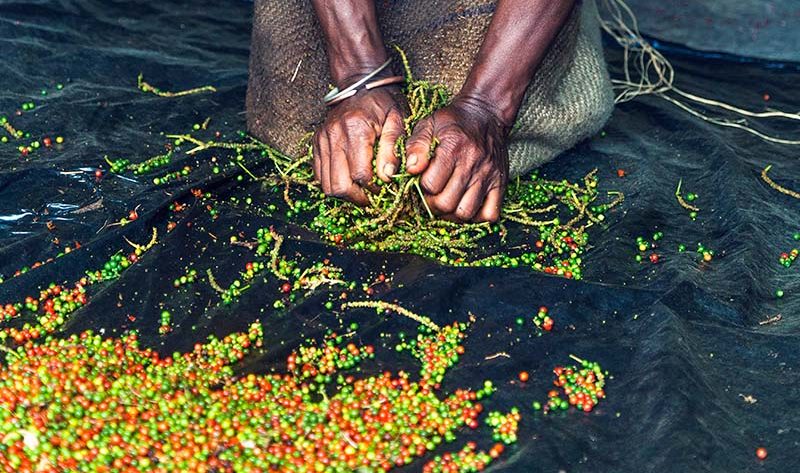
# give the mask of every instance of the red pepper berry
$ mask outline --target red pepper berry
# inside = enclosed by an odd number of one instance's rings
[[[281,288],[281,292],[287,294],[290,292],[291,292],[292,287],[290,283],[288,282],[286,282],[282,284]]]
[[[526,383],[529,379],[529,373],[525,371],[521,371],[518,376],[520,381],[524,383],[525,381]]]
[[[658,254],[654,253],[649,256],[649,259],[651,263],[655,264],[659,263],[659,261],[660,259]]]
[[[617,169],[617,173],[618,177],[622,178],[626,176],[626,171],[623,169]]]
[[[101,169],[96,169],[94,173],[96,179],[100,179],[103,177],[103,173]]]
[[[768,454],[767,450],[763,447],[760,447],[756,449],[756,455],[758,459],[763,460],[767,458]]]

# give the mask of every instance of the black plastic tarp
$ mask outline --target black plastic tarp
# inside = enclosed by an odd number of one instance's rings
[[[173,218],[168,206],[177,200],[192,201],[191,188],[212,192],[222,214],[214,221],[202,205],[193,206],[181,216],[177,227],[117,281],[93,295],[91,303],[73,316],[65,331],[102,330],[108,335],[137,328],[143,344],[169,351],[187,349],[210,333],[227,334],[259,318],[264,321],[267,353],[248,359],[244,369],[262,372],[282,365],[288,352],[304,338],[322,334],[335,318],[321,308],[330,297],[323,290],[285,311],[273,310],[277,281],[258,282],[235,303],[224,307],[206,283],[176,299],[171,283],[187,267],[212,268],[220,281],[229,282],[251,255],[245,248],[223,244],[240,232],[251,237],[258,228],[274,225],[279,231],[304,237],[287,240],[287,251],[309,257],[330,257],[353,279],[393,273],[392,284],[378,287],[376,297],[396,301],[443,324],[476,315],[462,360],[447,376],[443,388],[476,387],[489,378],[499,389],[486,403],[487,409],[522,409],[520,439],[488,470],[573,472],[798,471],[800,467],[800,373],[800,266],[782,267],[778,255],[800,245],[791,236],[800,230],[800,202],[769,188],[758,175],[770,163],[773,177],[785,187],[800,189],[800,147],[771,144],[738,130],[717,127],[694,118],[664,100],[646,97],[618,106],[604,134],[578,146],[542,169],[545,177],[576,179],[597,166],[602,190],[624,191],[626,202],[608,214],[605,227],[590,229],[592,248],[584,259],[584,281],[569,281],[520,269],[450,268],[414,256],[350,251],[324,246],[308,233],[250,207],[225,205],[231,197],[251,195],[267,204],[281,198],[231,171],[212,173],[213,164],[183,156],[175,162],[195,165],[190,181],[155,187],[150,180],[93,175],[105,155],[140,160],[163,152],[168,133],[184,133],[211,116],[210,128],[231,135],[243,128],[251,4],[243,2],[0,2],[0,111],[34,136],[64,136],[63,146],[43,149],[23,158],[12,143],[0,143],[0,272],[8,279],[0,285],[0,303],[10,302],[52,281],[68,281],[101,264],[128,240],[146,242],[152,227]],[[689,91],[759,110],[768,108],[800,109],[800,69],[790,63],[781,68],[675,53],[676,84]],[[531,402],[545,399],[554,365],[566,363],[571,353],[599,362],[614,375],[607,385],[608,398],[589,414],[575,412],[546,416],[532,412]],[[362,312],[343,315],[361,322],[360,338],[380,345],[381,334],[414,330],[411,321]],[[169,100],[136,90],[138,73],[167,91],[213,84],[217,92]],[[516,326],[516,317],[531,318],[541,304],[549,307],[557,328],[542,338]],[[636,236],[648,237],[661,230],[660,263],[636,262]],[[685,189],[697,194],[701,212],[694,222],[675,200],[675,187],[681,178]],[[387,348],[367,370],[415,368],[410,358],[399,357]],[[8,277],[20,268],[53,256],[74,240],[83,248],[18,277]],[[175,313],[175,331],[164,338],[157,333],[159,313],[166,307]],[[800,136],[796,125],[775,120],[762,129],[777,134]],[[620,51],[610,41],[606,50],[612,74],[620,74]],[[712,262],[701,264],[693,251],[698,242],[716,251]],[[139,219],[129,225],[107,227],[138,207]],[[757,446],[769,448],[769,458],[761,463],[754,455]],[[532,373],[528,384],[513,382],[522,369]],[[30,100],[37,106],[17,117],[14,111]],[[511,357],[484,358],[501,350]],[[780,314],[778,323],[758,324]],[[476,436],[464,431],[459,442]],[[406,470],[419,471],[421,461]]]

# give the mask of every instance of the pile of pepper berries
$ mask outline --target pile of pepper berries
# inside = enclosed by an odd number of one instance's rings
[[[476,400],[480,391],[456,390],[444,399],[437,396],[432,380],[411,381],[407,375],[385,373],[359,379],[340,372],[372,356],[372,349],[346,342],[334,333],[320,348],[304,347],[289,355],[289,371],[280,374],[235,376],[230,365],[263,342],[260,322],[243,332],[195,345],[192,352],[163,357],[139,346],[135,332],[119,339],[103,339],[90,331],[64,339],[49,339],[40,344],[27,343],[8,354],[0,381],[0,467],[5,471],[33,471],[52,472],[79,468],[83,471],[297,471],[352,471],[362,468],[383,472],[409,463],[419,456],[455,438],[455,430],[464,425],[477,427],[476,418],[483,409]],[[503,449],[477,452],[474,446],[446,458],[437,466],[429,464],[424,471],[478,471]],[[453,343],[461,337],[429,333],[430,342],[417,338],[429,348],[428,354],[418,354],[427,368],[442,372],[453,362],[441,354],[455,352]],[[460,330],[458,324],[441,329],[454,334]]]
[[[790,251],[781,253],[780,258],[780,264],[786,267],[791,267],[795,260],[797,259],[800,252],[796,247]],[[793,234],[793,239],[796,241],[800,241],[800,232],[798,232]]]
[[[548,308],[542,305],[533,319],[534,324],[539,328],[547,332],[551,331],[553,327],[554,322],[552,318],[548,315]]]
[[[607,372],[603,371],[597,363],[581,359],[570,355],[580,365],[556,366],[553,371],[556,377],[553,384],[558,388],[551,390],[548,394],[548,401],[543,405],[536,401],[533,405],[534,410],[542,410],[546,413],[552,411],[565,410],[572,406],[585,412],[591,412],[601,399],[606,397],[604,389]]]

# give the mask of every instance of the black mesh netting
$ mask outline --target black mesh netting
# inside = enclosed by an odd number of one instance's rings
[[[576,179],[597,166],[602,190],[623,190],[627,200],[607,215],[605,228],[591,228],[592,248],[584,259],[584,281],[576,282],[520,270],[449,268],[414,256],[341,250],[318,243],[312,235],[257,210],[281,198],[228,166],[215,175],[209,152],[202,159],[179,154],[170,169],[192,165],[190,179],[156,187],[149,178],[93,176],[104,155],[140,160],[163,152],[167,133],[184,133],[210,116],[209,128],[231,136],[243,126],[251,4],[242,2],[75,2],[0,2],[0,113],[37,138],[63,136],[65,143],[22,156],[14,143],[0,143],[0,275],[0,303],[9,302],[48,283],[73,280],[131,241],[146,242],[152,228],[173,220],[178,225],[117,281],[93,290],[91,302],[72,317],[65,330],[103,329],[107,335],[138,328],[144,344],[167,351],[187,349],[210,333],[224,334],[244,328],[257,317],[264,321],[266,353],[249,358],[244,368],[263,372],[279,365],[304,336],[316,336],[338,321],[321,306],[330,296],[323,289],[285,310],[272,309],[279,282],[261,278],[236,302],[225,307],[206,282],[178,294],[171,284],[187,267],[210,268],[225,287],[253,253],[229,243],[231,234],[249,236],[269,225],[290,236],[285,252],[311,258],[330,257],[352,279],[367,279],[381,272],[394,275],[391,284],[376,286],[376,298],[396,301],[443,324],[475,315],[463,358],[447,376],[444,389],[478,386],[489,378],[499,389],[486,403],[491,410],[519,406],[523,413],[519,441],[491,466],[490,471],[796,471],[800,466],[799,354],[800,265],[785,269],[778,261],[780,253],[800,245],[791,236],[800,230],[800,202],[767,187],[758,174],[768,163],[779,184],[800,190],[799,148],[769,144],[743,132],[705,124],[658,98],[644,98],[619,106],[603,134],[566,153],[541,171],[546,177]],[[672,57],[682,89],[756,109],[798,107],[800,69],[789,65],[779,69],[686,56]],[[532,413],[531,402],[545,398],[554,365],[565,363],[570,352],[597,361],[614,375],[607,385],[608,398],[594,412],[544,416]],[[363,323],[358,337],[381,345],[379,335],[413,329],[412,322],[361,311],[343,315]],[[547,305],[557,322],[554,332],[541,338],[515,326],[516,317],[531,317],[540,305]],[[137,73],[167,91],[214,84],[219,92],[171,99],[140,92],[135,86]],[[648,237],[661,230],[660,264],[634,261],[636,236]],[[686,189],[698,194],[699,217],[693,222],[673,195],[679,178]],[[383,348],[368,370],[405,367],[410,359]],[[82,248],[15,278],[14,271],[51,257],[76,240]],[[211,193],[220,215],[216,220],[189,192],[194,187]],[[175,330],[166,337],[158,335],[158,316],[165,307],[173,311]],[[712,262],[700,264],[694,250],[698,242],[716,251]],[[109,226],[136,207],[140,218],[127,226]],[[619,72],[619,51],[608,44],[611,73]],[[226,206],[232,197],[255,197],[254,205]],[[532,373],[525,386],[512,382],[521,369]],[[754,448],[768,446],[769,459],[757,463]],[[179,216],[168,208],[176,200],[190,204]],[[772,133],[798,132],[776,120]],[[20,104],[31,101],[36,107],[16,117]],[[484,358],[501,350],[511,357]],[[781,321],[759,325],[780,313]],[[459,441],[476,436],[464,432]]]

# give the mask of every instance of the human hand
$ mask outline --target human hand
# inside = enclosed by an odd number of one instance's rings
[[[373,148],[377,141],[378,145],[375,168],[380,179],[387,182],[397,170],[397,159],[395,155],[395,143],[404,132],[402,105],[404,99],[398,87],[380,87],[375,89],[361,91],[333,107],[329,112],[324,123],[316,132],[313,139],[313,165],[315,176],[326,195],[336,197],[362,205],[369,203],[364,190],[373,190]]]
[[[432,211],[445,218],[466,222],[496,221],[499,217],[509,169],[506,142],[509,127],[503,124],[485,102],[471,97],[456,97],[453,102],[417,124],[407,143],[407,172],[420,175],[420,184],[426,196],[426,200]],[[435,137],[437,142],[431,158],[430,150]]]

